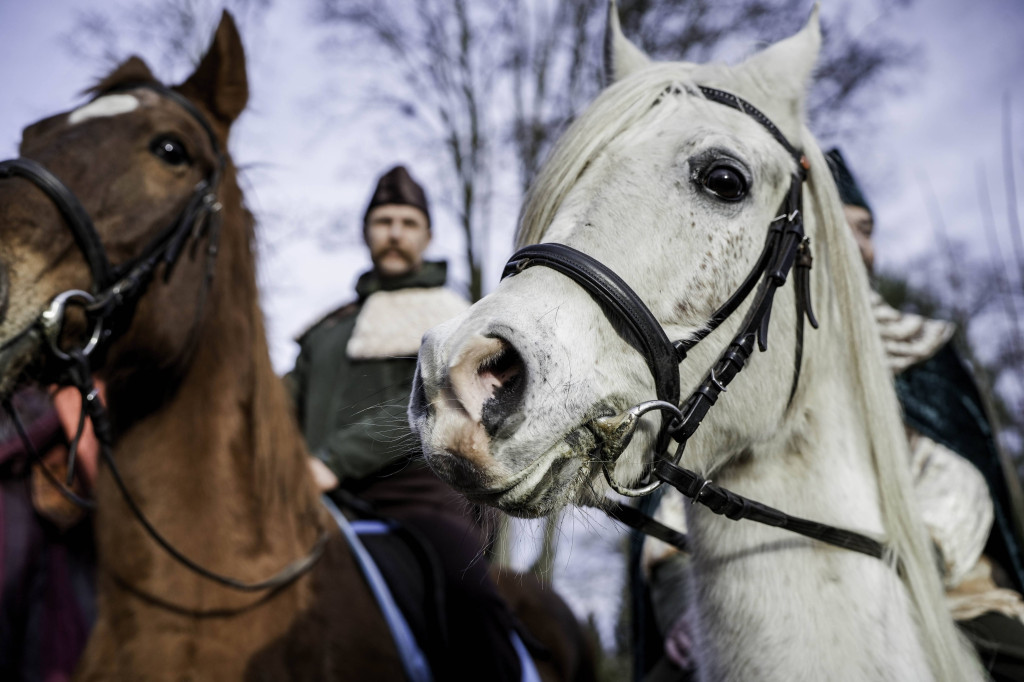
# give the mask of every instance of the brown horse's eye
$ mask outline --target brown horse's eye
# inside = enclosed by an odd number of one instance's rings
[[[176,137],[172,135],[161,135],[153,140],[150,144],[150,151],[156,156],[169,165],[176,166],[191,164],[191,159],[184,144]]]
[[[705,189],[712,194],[727,201],[737,201],[743,198],[747,192],[747,184],[743,175],[736,169],[729,166],[721,165],[713,168],[704,175],[702,183]]]

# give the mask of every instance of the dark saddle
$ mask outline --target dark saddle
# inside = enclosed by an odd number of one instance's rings
[[[350,518],[354,529],[375,563],[415,638],[427,659],[436,681],[445,679],[444,672],[450,652],[445,613],[445,587],[441,566],[434,550],[415,530],[378,513],[371,504],[342,489],[336,489],[327,494]]]

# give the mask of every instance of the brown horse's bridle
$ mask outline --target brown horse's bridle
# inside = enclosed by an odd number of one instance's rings
[[[643,356],[654,378],[657,399],[641,403],[617,415],[598,418],[587,424],[598,442],[596,459],[601,462],[605,477],[615,491],[631,497],[646,496],[667,482],[693,501],[733,520],[748,519],[787,529],[824,542],[881,558],[885,550],[881,543],[865,535],[792,516],[728,490],[679,465],[687,443],[718,398],[749,361],[756,344],[763,353],[767,348],[767,335],[775,293],[784,285],[794,265],[797,315],[795,366],[789,401],[795,396],[802,362],[804,318],[817,328],[810,297],[809,273],[812,263],[809,237],[805,237],[802,210],[802,186],[810,166],[802,152],[793,147],[771,120],[748,102],[732,94],[713,88],[698,86],[706,98],[751,116],[781,144],[797,164],[777,215],[770,223],[764,247],[756,263],[737,290],[714,312],[700,331],[685,339],[672,342],[648,306],[617,274],[595,258],[561,243],[544,243],[520,248],[506,264],[502,277],[513,276],[534,265],[549,267],[574,281],[600,303],[606,315],[628,331],[623,337]],[[736,334],[694,392],[681,405],[678,367],[688,352],[734,313],[757,286],[757,292]],[[662,427],[657,437],[651,482],[636,489],[615,482],[610,468],[631,440],[642,416],[651,411],[663,412]],[[685,549],[685,538],[651,519],[639,519],[636,511],[620,507],[613,517]],[[672,440],[678,444],[674,454],[667,453]]]
[[[187,244],[207,237],[205,271],[195,315],[198,324],[212,278],[219,244],[221,206],[216,197],[226,160],[214,130],[202,112],[180,93],[155,82],[124,84],[98,94],[97,98],[108,94],[140,88],[149,89],[181,106],[205,131],[216,159],[212,170],[195,187],[181,213],[136,256],[116,266],[112,265],[90,217],[75,194],[54,174],[34,160],[23,158],[0,161],[0,178],[19,177],[32,183],[54,202],[91,271],[91,292],[69,290],[57,295],[33,323],[0,346],[0,351],[29,335],[38,334],[54,365],[53,382],[78,388],[83,398],[78,431],[69,448],[67,484],[50,479],[66,497],[83,506],[93,507],[91,500],[84,500],[66,488],[73,480],[77,447],[86,417],[91,419],[101,453],[125,501],[144,529],[165,551],[191,571],[220,584],[241,591],[262,591],[284,587],[311,569],[323,553],[329,535],[324,528],[308,554],[292,562],[266,580],[246,582],[211,571],[184,555],[153,526],[127,489],[113,456],[113,440],[109,416],[94,384],[89,357],[110,343],[128,328],[137,303],[148,288],[159,265],[164,264],[163,280],[167,281]],[[62,337],[67,314],[70,307],[81,308],[92,330],[77,347],[69,347]],[[30,456],[39,459],[9,399],[3,401]],[[43,471],[52,476],[44,464]]]
[[[121,85],[100,93],[96,97],[141,88],[149,89],[176,103],[194,118],[206,132],[215,157],[213,168],[195,187],[184,208],[173,221],[146,245],[138,255],[123,263],[112,265],[92,220],[75,194],[53,173],[35,160],[23,158],[0,161],[0,179],[16,177],[29,181],[44,193],[57,208],[90,270],[91,280],[90,292],[71,290],[58,294],[34,323],[5,343],[5,348],[27,333],[41,332],[53,356],[66,363],[69,355],[76,351],[87,357],[128,327],[136,303],[145,292],[157,267],[164,263],[164,280],[169,279],[178,260],[190,239],[197,241],[205,235],[208,239],[206,273],[203,290],[209,285],[218,248],[221,206],[216,196],[225,163],[216,134],[204,115],[186,97],[154,81]],[[92,327],[87,341],[72,351],[63,345],[61,338],[67,311],[71,307],[81,307]]]

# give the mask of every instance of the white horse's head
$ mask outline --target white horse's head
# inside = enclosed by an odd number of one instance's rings
[[[471,497],[517,515],[542,515],[567,502],[585,503],[604,496],[603,468],[617,487],[640,481],[661,438],[658,417],[645,417],[625,450],[608,447],[610,425],[631,408],[666,393],[664,363],[650,362],[637,348],[668,346],[668,339],[692,344],[677,371],[682,396],[719,394],[722,384],[710,370],[721,367],[733,339],[748,331],[762,294],[749,295],[723,322],[718,313],[759,269],[790,187],[802,190],[803,221],[815,262],[803,291],[812,299],[821,328],[801,335],[803,303],[792,280],[777,290],[768,325],[769,349],[754,353],[689,439],[682,464],[716,482],[796,514],[885,536],[915,607],[903,600],[892,568],[824,550],[810,555],[759,551],[776,536],[699,510],[688,514],[695,567],[702,570],[697,600],[720,657],[709,651],[701,662],[715,679],[790,679],[811,669],[806,658],[762,660],[766,643],[796,620],[830,657],[812,666],[827,676],[839,669],[858,680],[887,665],[892,679],[967,679],[979,678],[979,669],[958,640],[942,595],[926,535],[910,503],[909,456],[899,410],[868,302],[867,278],[823,156],[803,122],[803,101],[821,42],[816,9],[804,29],[734,67],[652,62],[623,37],[612,5],[605,53],[613,82],[561,139],[526,200],[518,235],[519,246],[548,242],[564,246],[533,247],[532,253],[583,253],[617,274],[651,312],[651,325],[631,323],[604,294],[578,284],[580,268],[528,267],[531,251],[489,297],[424,337],[409,412],[429,463],[445,480]],[[787,555],[792,585],[776,574],[767,583],[762,564],[720,558],[753,555],[767,562]],[[916,655],[886,653],[892,641],[914,648]],[[891,640],[877,639],[881,619]],[[771,668],[773,677],[751,674]],[[748,615],[763,606],[762,618]]]
[[[652,63],[621,34],[613,11],[608,32],[609,72],[615,80],[566,134],[543,171],[524,211],[518,242],[560,242],[592,256],[622,277],[647,305],[671,339],[684,339],[702,330],[716,309],[735,292],[757,261],[769,227],[798,167],[789,152],[753,117],[705,98],[700,87],[712,87],[744,98],[766,114],[788,140],[801,140],[803,98],[821,41],[816,14],[801,32],[737,66]],[[430,464],[455,487],[515,514],[544,514],[560,503],[592,494],[598,470],[592,421],[655,397],[652,377],[643,357],[627,342],[628,333],[609,322],[600,304],[568,278],[546,268],[533,268],[507,280],[466,315],[428,334],[420,354],[420,382],[411,412]],[[780,293],[772,340],[775,362],[753,362],[693,442],[708,461],[688,463],[706,471],[777,431],[783,422],[795,359],[790,290]],[[694,389],[739,324],[743,309],[693,350],[681,369],[682,387]],[[641,476],[659,421],[647,419],[615,466],[614,477],[628,483]],[[715,450],[698,446],[714,432]]]
[[[671,339],[684,339],[698,332],[753,268],[798,164],[791,155],[754,117],[704,97],[701,86],[734,93],[760,109],[790,141],[803,139],[802,102],[821,42],[816,12],[803,31],[736,66],[652,63],[622,35],[613,10],[608,28],[608,72],[614,81],[564,136],[537,182],[523,213],[518,242],[561,242],[596,258],[624,279],[645,302]],[[628,333],[608,320],[602,306],[571,280],[547,268],[532,268],[504,281],[465,315],[429,333],[424,340],[411,416],[430,465],[457,489],[519,515],[543,514],[562,503],[600,493],[592,421],[655,397],[652,376],[644,359],[628,342]],[[706,470],[776,432],[783,421],[795,359],[792,291],[780,291],[772,324],[773,362],[755,361],[734,386],[694,443],[715,431],[715,442],[729,445],[710,452],[698,467]],[[743,309],[693,350],[681,368],[683,392],[694,389],[738,326]],[[648,417],[614,467],[614,478],[627,484],[641,476],[660,420]]]

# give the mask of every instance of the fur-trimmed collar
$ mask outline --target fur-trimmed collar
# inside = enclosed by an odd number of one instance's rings
[[[368,297],[378,291],[391,291],[406,288],[428,288],[441,287],[446,283],[447,273],[447,263],[443,261],[425,261],[419,269],[396,278],[381,278],[375,270],[364,272],[358,279],[356,286],[357,299],[349,302],[325,314],[296,337],[295,341],[301,345],[309,334],[323,325],[349,317],[359,311],[360,304]]]
[[[347,346],[347,354],[350,359],[360,360],[415,356],[418,352],[422,336],[429,329],[458,315],[469,307],[469,302],[451,290],[441,287],[427,288],[409,288],[392,291],[378,291],[370,295],[365,301],[356,320],[355,327]]]
[[[877,292],[871,291],[871,300],[873,311],[891,371],[898,374],[906,369],[931,357],[951,339],[955,331],[955,324],[946,321],[929,319],[915,314],[898,311],[887,304]]]

